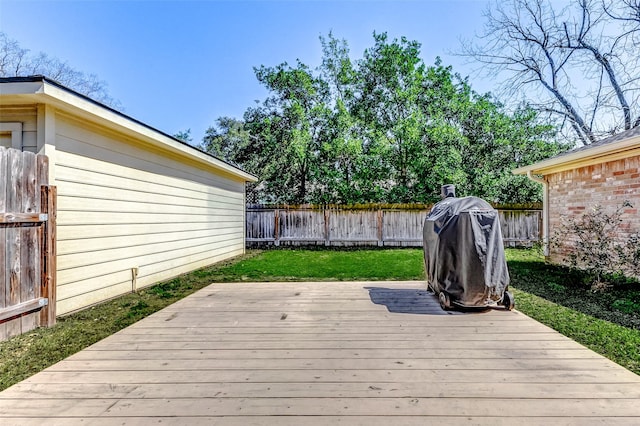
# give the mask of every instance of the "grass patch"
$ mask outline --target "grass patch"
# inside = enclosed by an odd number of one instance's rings
[[[220,270],[217,281],[280,281],[329,280],[333,281],[376,280],[419,280],[424,279],[423,255],[422,250],[414,249],[398,249],[396,250],[272,250],[259,252],[251,258]]]
[[[518,310],[583,345],[640,375],[640,330],[628,328],[621,325],[597,318],[547,300],[538,296],[513,288]]]
[[[20,381],[129,325],[214,282],[256,281],[357,280],[424,280],[422,249],[401,249],[397,250],[290,250],[250,251],[245,256],[177,277],[133,294],[129,294],[60,319],[55,327],[39,329],[0,343],[0,391]],[[640,290],[637,284],[628,284],[603,293],[593,293],[582,284],[580,276],[564,268],[548,265],[534,251],[508,249],[507,254],[517,309],[640,375]]]
[[[520,290],[533,294],[562,306],[572,309],[590,316],[630,328],[640,330],[640,284],[632,281],[622,281],[612,288],[605,291],[592,291],[581,274],[561,266],[546,264],[543,257],[532,250],[511,250],[506,251],[511,278],[512,286]]]
[[[630,281],[603,292],[594,292],[585,283],[584,277],[579,273],[564,267],[546,264],[543,257],[533,250],[515,250],[511,249],[506,251],[511,279],[511,284],[516,300],[516,309],[634,372],[640,375],[640,308],[640,285]]]

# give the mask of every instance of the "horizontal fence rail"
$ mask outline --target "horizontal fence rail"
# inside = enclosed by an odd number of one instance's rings
[[[423,223],[432,206],[400,205],[375,205],[364,207],[346,207],[282,206],[274,207],[249,205],[247,209],[246,236],[247,246],[252,247],[289,245],[293,246],[310,245],[341,246],[370,246],[421,247]],[[497,205],[505,246],[512,247],[528,247],[539,241],[541,236],[542,209],[537,205]]]

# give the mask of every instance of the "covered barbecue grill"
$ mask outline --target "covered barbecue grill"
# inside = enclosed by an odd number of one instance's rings
[[[454,305],[462,307],[487,307],[501,305],[510,310],[514,305],[514,297],[507,291],[510,280],[507,268],[498,213],[492,206],[482,199],[475,197],[456,198],[453,185],[445,185],[442,190],[445,198],[434,206],[425,221],[423,231],[424,256],[428,285],[438,296],[442,309],[450,309]]]

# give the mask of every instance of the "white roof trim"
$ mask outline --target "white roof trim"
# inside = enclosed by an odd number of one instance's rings
[[[640,136],[633,136],[633,137],[591,148],[568,153],[526,166],[514,169],[512,174],[526,174],[530,172],[534,174],[543,175],[599,163],[606,161],[610,161],[634,155],[640,155]]]
[[[145,124],[82,96],[69,89],[51,83],[45,78],[39,81],[13,82],[3,82],[0,86],[0,104],[23,103],[43,103],[48,104],[68,113],[87,118],[96,123],[113,128],[134,138],[141,139],[150,144],[207,165],[250,182],[258,181],[256,177],[229,164],[185,144]]]

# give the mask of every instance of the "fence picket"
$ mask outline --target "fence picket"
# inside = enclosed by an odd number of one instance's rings
[[[5,254],[7,261],[7,275],[5,283],[6,305],[7,307],[19,304],[21,302],[20,279],[21,273],[20,254],[21,232],[20,228],[14,227],[9,227],[6,231],[6,243]],[[9,155],[7,163],[8,169],[11,177],[10,182],[7,186],[6,208],[8,212],[21,212],[22,207],[23,181],[21,178],[23,173],[22,162],[23,156],[17,151],[13,150],[9,150]],[[21,320],[17,321],[8,321],[6,332],[9,338],[22,333]]]
[[[0,258],[0,310],[6,307],[6,274],[8,262],[7,261],[6,253],[4,253],[4,247],[7,241],[6,228],[0,226],[0,254],[4,256]],[[7,162],[8,156],[8,151],[4,149],[0,149],[0,214],[6,213],[7,184],[11,176],[5,171],[8,170]],[[0,323],[0,341],[7,339],[7,327],[6,323]]]
[[[20,278],[20,301],[24,302],[35,299],[40,296],[37,288],[40,269],[40,255],[39,250],[38,227],[30,226],[24,226],[20,228],[21,237],[20,256],[21,273]],[[23,156],[22,167],[23,165],[22,179],[23,185],[22,204],[19,211],[25,213],[32,213],[40,211],[40,203],[39,190],[36,198],[37,180],[36,182],[37,168],[37,157],[34,155]],[[30,330],[39,326],[39,313],[33,313],[22,316],[21,321],[21,330]]]

